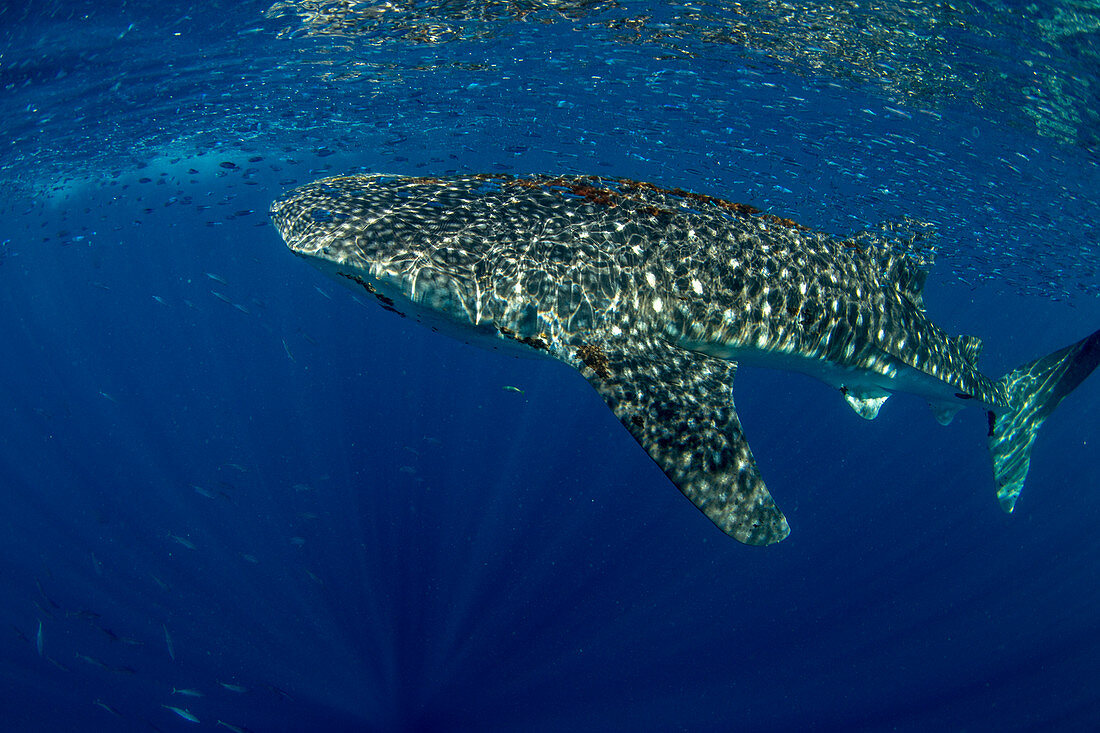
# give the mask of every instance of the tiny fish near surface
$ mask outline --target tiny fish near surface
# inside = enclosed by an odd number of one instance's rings
[[[944,425],[963,407],[978,406],[989,414],[989,441],[998,501],[1011,512],[1027,478],[1032,443],[1045,418],[1100,364],[1100,332],[993,380],[976,368],[983,342],[972,336],[949,336],[925,317],[922,296],[927,264],[903,252],[841,240],[748,206],[705,195],[626,179],[583,176],[476,174],[437,177],[366,174],[322,179],[299,188],[271,204],[272,221],[291,250],[387,311],[487,348],[557,359],[577,369],[679,490],[725,533],[747,544],[768,545],[786,538],[790,528],[763,481],[736,412],[731,390],[738,362],[807,373],[834,387],[860,416],[872,420],[892,393],[905,392],[925,398]]]

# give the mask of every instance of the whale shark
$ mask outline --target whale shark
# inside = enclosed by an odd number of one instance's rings
[[[998,503],[1011,513],[1023,488],[1037,431],[1056,406],[1100,363],[1100,331],[993,380],[976,367],[983,341],[971,335],[950,336],[927,319],[921,295],[930,263],[907,251],[817,232],[786,218],[714,196],[627,179],[582,175],[508,175],[495,173],[437,176],[362,174],[326,178],[298,187],[270,205],[274,224],[290,250],[391,313],[471,343],[519,355],[550,357],[577,369],[674,485],[724,533],[748,545],[770,545],[786,538],[791,529],[764,482],[735,409],[733,386],[738,363],[796,371],[814,376],[837,391],[861,417],[872,420],[893,393],[909,393],[925,399],[944,425],[963,407],[978,407],[988,413],[988,439]]]

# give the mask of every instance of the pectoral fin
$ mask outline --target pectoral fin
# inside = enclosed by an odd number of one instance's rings
[[[730,389],[737,364],[675,347],[661,340],[633,341],[584,343],[568,356],[597,390],[614,413],[680,491],[725,533],[746,544],[767,545],[782,541],[789,533],[789,527],[760,477],[734,408]]]

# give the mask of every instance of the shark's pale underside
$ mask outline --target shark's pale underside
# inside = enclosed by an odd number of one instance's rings
[[[1024,483],[1035,433],[1049,414],[1100,362],[1100,332],[993,381],[976,369],[982,342],[973,336],[950,337],[924,317],[921,293],[927,270],[911,256],[810,231],[792,221],[713,197],[624,179],[576,176],[482,174],[439,177],[360,175],[329,178],[300,187],[271,205],[274,222],[291,250],[355,289],[368,293],[388,311],[481,344],[553,357],[578,369],[667,476],[718,527],[741,542],[760,545],[782,541],[790,529],[763,482],[736,413],[731,390],[738,361],[811,374],[839,391],[858,414],[870,420],[893,392],[907,392],[925,398],[945,425],[964,406],[978,406],[989,413],[989,441],[999,502],[1011,512]]]

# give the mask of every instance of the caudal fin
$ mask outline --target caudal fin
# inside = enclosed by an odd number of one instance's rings
[[[1008,397],[1008,407],[996,412],[989,412],[989,445],[992,457],[998,499],[1005,512],[1011,512],[1022,489],[1029,469],[1031,449],[1038,430],[1049,415],[1100,363],[1100,330],[1078,342],[1016,369],[999,380]]]

